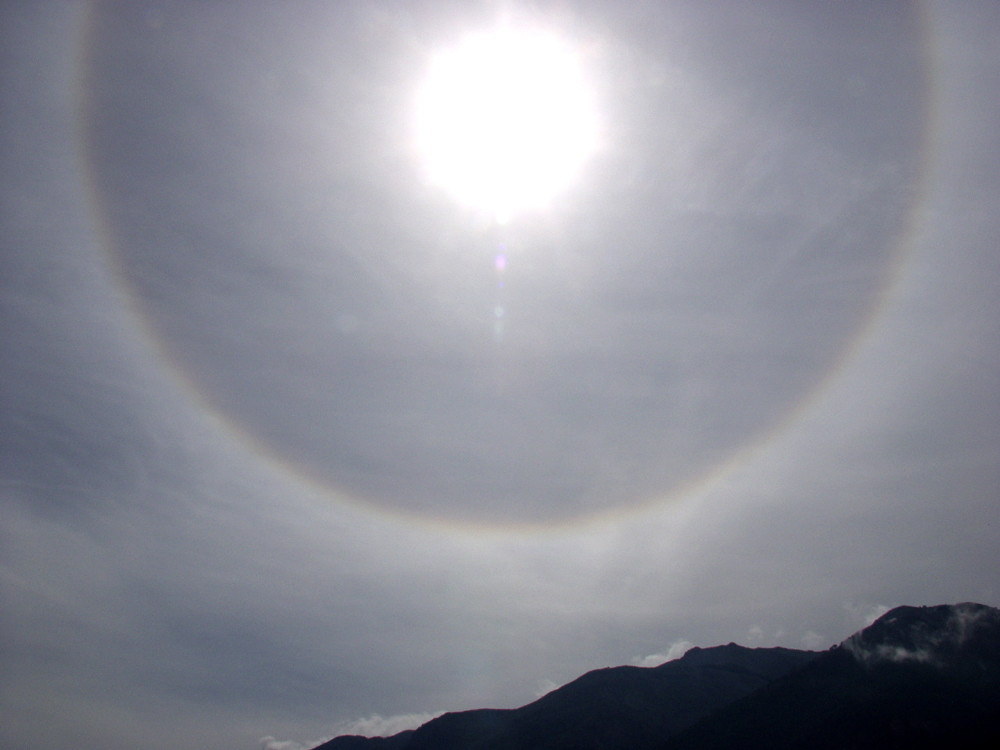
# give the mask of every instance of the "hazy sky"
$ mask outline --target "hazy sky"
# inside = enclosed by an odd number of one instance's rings
[[[436,711],[518,706],[591,668],[660,661],[694,643],[828,648],[891,605],[1000,600],[1000,139],[1000,8],[994,3],[365,3],[6,3],[0,11],[0,279],[2,286],[0,745],[13,748],[297,748],[341,732],[395,732]],[[573,53],[593,105],[597,141],[580,168],[548,202],[498,217],[432,181],[414,135],[418,94],[437,54],[499,26],[554,35]]]

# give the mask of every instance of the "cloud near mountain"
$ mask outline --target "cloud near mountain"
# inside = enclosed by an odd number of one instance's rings
[[[672,661],[681,657],[695,645],[689,641],[684,639],[673,642],[665,652],[653,654],[642,657],[635,657],[631,662],[633,666],[646,667],[655,667],[667,662]]]
[[[900,607],[881,617],[868,628],[849,637],[841,645],[863,664],[882,661],[927,663],[946,666],[969,641],[977,638],[991,627],[996,628],[998,622],[996,610],[973,603],[964,603],[945,608],[930,608],[929,614],[916,615],[913,607]],[[901,628],[901,623],[907,624],[893,639],[886,635]]]

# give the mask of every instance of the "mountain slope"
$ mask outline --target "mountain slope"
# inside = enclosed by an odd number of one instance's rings
[[[532,703],[510,713],[503,725],[468,747],[478,750],[500,750],[508,748],[563,748],[656,747],[662,739],[706,715],[713,710],[749,693],[812,658],[812,653],[782,649],[749,649],[731,644],[713,649],[695,649],[683,658],[654,668],[618,667],[591,672]],[[413,750],[428,750],[442,745],[420,744],[421,729],[414,734]]]
[[[496,750],[563,748],[656,748],[667,737],[722,706],[748,694],[815,657],[812,652],[783,649],[751,649],[732,644],[708,649],[694,648],[683,657],[654,668],[624,666],[593,671],[521,708],[510,710],[480,710],[444,714],[408,734],[393,750]],[[316,750],[384,750],[388,746],[352,737],[339,737],[326,743]]]

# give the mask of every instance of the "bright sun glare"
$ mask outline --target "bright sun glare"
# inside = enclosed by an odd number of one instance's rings
[[[470,36],[457,46],[436,56],[419,94],[417,117],[418,144],[432,181],[444,188],[463,204],[491,214],[501,223],[518,210],[543,208],[553,196],[570,184],[595,146],[596,128],[592,102],[573,47],[548,33],[506,28]]]

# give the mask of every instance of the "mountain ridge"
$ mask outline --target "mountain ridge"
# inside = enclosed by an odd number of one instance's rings
[[[691,649],[681,657],[655,667],[619,666],[590,671],[528,704],[514,709],[481,709],[443,714],[419,727],[384,739],[342,735],[322,744],[313,750],[643,750],[705,750],[709,748],[762,748],[929,747],[930,738],[941,740],[989,730],[988,717],[1000,714],[1000,610],[971,602],[930,607],[897,607],[825,652],[778,648],[750,648],[733,644]]]
[[[701,750],[739,747],[743,750],[812,750],[896,748],[910,750],[946,746],[993,748],[1000,744],[1000,730],[994,717],[1000,716],[1000,610],[975,603],[926,607],[897,607],[809,663],[760,690],[726,706],[661,743],[660,750]]]

